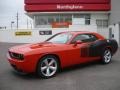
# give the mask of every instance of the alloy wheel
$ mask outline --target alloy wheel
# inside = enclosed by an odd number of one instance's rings
[[[109,63],[110,62],[112,57],[111,52],[110,50],[105,50],[104,55],[104,61],[105,63]]]
[[[48,77],[52,76],[56,73],[58,65],[57,67],[57,63],[55,59],[53,58],[46,58],[42,61],[41,65],[40,70],[41,68],[41,72],[44,76]]]

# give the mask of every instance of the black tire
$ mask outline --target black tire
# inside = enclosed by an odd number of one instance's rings
[[[110,49],[106,49],[103,51],[102,58],[102,63],[105,64],[109,64],[110,63],[112,58],[112,54]]]
[[[37,67],[37,71],[36,69],[37,74],[39,77],[47,79],[52,77],[56,75],[59,69],[59,67],[60,67],[58,58],[52,55],[49,55],[45,56],[39,60]]]

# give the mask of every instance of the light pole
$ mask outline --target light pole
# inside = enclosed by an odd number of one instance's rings
[[[32,21],[30,21],[31,28],[32,30]]]
[[[11,21],[11,30],[12,30],[14,22],[15,21]]]
[[[19,27],[19,21],[18,23],[19,19],[19,13],[17,11],[16,21],[17,27],[17,31]]]

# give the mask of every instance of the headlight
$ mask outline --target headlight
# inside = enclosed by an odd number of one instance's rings
[[[12,52],[9,52],[10,57],[14,59],[21,60],[25,59],[24,58],[24,56],[25,55],[16,53]]]
[[[20,61],[21,60],[25,59],[24,58],[24,55],[23,54],[19,54]]]

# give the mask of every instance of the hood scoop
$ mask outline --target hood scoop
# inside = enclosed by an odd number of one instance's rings
[[[38,44],[34,44],[30,46],[31,49],[35,49],[39,48],[50,47],[54,45],[51,44],[39,43]]]

